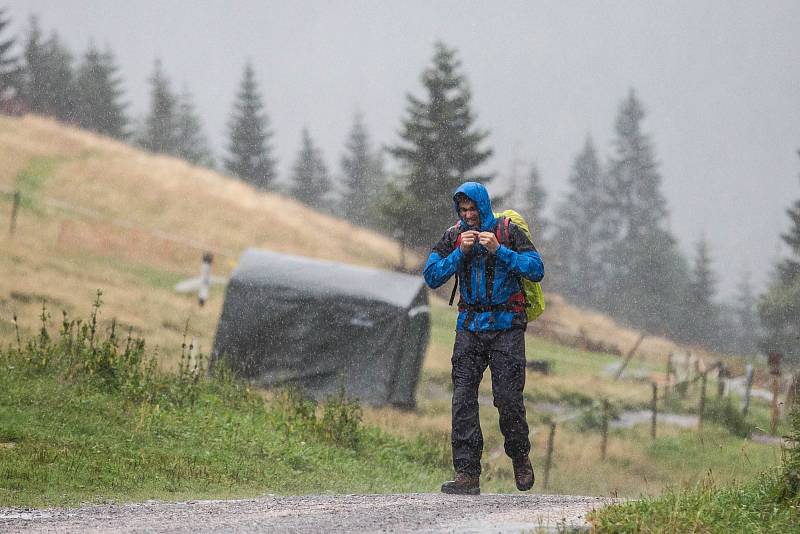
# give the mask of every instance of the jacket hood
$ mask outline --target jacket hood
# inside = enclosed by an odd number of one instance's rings
[[[490,198],[488,192],[484,186],[477,182],[466,182],[457,188],[453,195],[454,207],[457,215],[461,221],[461,224],[466,227],[466,221],[460,218],[456,196],[461,192],[476,203],[480,217],[480,231],[493,231],[495,224],[495,218],[492,209]]]

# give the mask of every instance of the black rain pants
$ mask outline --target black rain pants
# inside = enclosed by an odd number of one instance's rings
[[[483,439],[479,418],[478,389],[487,365],[491,371],[494,406],[498,409],[500,429],[505,439],[504,447],[507,455],[512,458],[529,455],[530,450],[529,431],[522,393],[525,383],[525,358],[524,329],[515,328],[508,330],[475,333],[463,330],[456,331],[452,362],[453,397],[452,402],[452,439],[453,463],[455,470],[473,476],[480,476]]]

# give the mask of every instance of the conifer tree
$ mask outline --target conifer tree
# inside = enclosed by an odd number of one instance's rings
[[[79,68],[76,83],[78,90],[78,122],[84,128],[117,138],[125,138],[127,134],[128,119],[125,113],[126,104],[119,102],[124,92],[120,87],[121,81],[117,74],[118,68],[115,64],[112,52],[108,49],[101,53],[92,42],[89,47]]]
[[[642,132],[641,123],[646,114],[632,89],[620,108],[616,123],[615,154],[610,161],[606,186],[610,209],[616,216],[617,231],[620,238],[627,239],[635,239],[650,229],[660,227],[667,215],[666,201],[660,190],[661,178],[650,139]]]
[[[292,170],[290,192],[291,196],[309,206],[322,210],[330,209],[331,182],[328,176],[327,168],[320,152],[314,145],[308,129],[304,128],[302,133],[301,146]]]
[[[428,246],[439,238],[443,230],[453,223],[455,213],[442,207],[448,205],[453,192],[460,183],[469,180],[480,180],[485,183],[491,179],[486,176],[478,177],[474,170],[490,157],[492,150],[479,148],[489,133],[474,127],[475,117],[470,107],[471,94],[455,51],[438,41],[435,46],[432,66],[424,70],[421,79],[427,93],[425,101],[409,95],[399,143],[390,149],[390,153],[399,161],[403,174],[398,184],[413,201],[408,204],[409,210],[399,218],[407,220],[415,230],[409,237],[409,243],[418,246]],[[399,224],[399,220],[392,220],[394,225]]]
[[[544,213],[547,199],[547,193],[543,186],[540,173],[536,164],[531,164],[526,185],[523,191],[523,205],[521,208],[528,224],[529,228],[537,243],[541,243],[544,239],[549,223]]]
[[[35,113],[46,114],[52,113],[49,83],[49,69],[47,56],[37,16],[30,17],[24,55],[26,64],[25,75],[24,94],[29,110]]]
[[[18,58],[12,54],[12,48],[17,40],[14,38],[7,39],[0,37],[0,96],[5,95],[9,88],[19,91],[20,87],[20,78],[21,70],[18,63]],[[11,20],[5,17],[6,8],[0,8],[0,35],[2,35],[5,29]]]
[[[614,238],[604,254],[607,259],[608,275],[602,283],[607,291],[601,302],[604,310],[636,327],[643,328],[652,333],[680,335],[684,332],[686,314],[680,313],[683,305],[681,297],[686,291],[688,268],[686,260],[680,255],[674,238],[665,226],[667,212],[666,201],[660,190],[661,178],[650,139],[642,131],[641,122],[646,114],[632,89],[620,107],[616,123],[615,153],[608,166],[608,173],[604,183],[605,212]],[[655,258],[661,259],[659,263],[653,263]]]
[[[206,136],[203,131],[201,121],[195,110],[193,99],[188,89],[184,89],[178,97],[176,123],[177,145],[176,149],[177,155],[194,164],[212,167],[213,161]]]
[[[272,133],[269,128],[269,119],[265,112],[252,65],[248,62],[245,67],[240,87],[229,124],[229,141],[228,150],[230,155],[225,161],[225,168],[231,173],[252,184],[259,189],[268,190],[273,187],[273,182],[276,177],[275,163],[269,143]]]
[[[144,130],[140,135],[139,145],[150,152],[178,155],[177,120],[177,98],[170,88],[170,83],[163,71],[161,61],[157,59],[154,68],[154,72],[150,80],[151,87],[150,98],[150,108],[149,113],[145,119]]]
[[[345,218],[354,223],[363,226],[376,226],[376,210],[379,197],[384,193],[385,181],[382,158],[379,153],[373,153],[370,143],[368,133],[363,121],[363,117],[359,112],[355,117],[346,145],[346,152],[341,158],[342,180],[342,211]]]
[[[72,123],[77,120],[77,91],[75,83],[75,76],[73,66],[73,58],[71,53],[62,43],[57,33],[53,32],[46,45],[52,76],[52,101],[55,116],[62,121]]]
[[[800,200],[797,200],[786,212],[792,222],[788,232],[780,236],[789,247],[791,256],[782,261],[778,266],[766,294],[762,296],[758,306],[758,311],[765,333],[759,344],[763,352],[779,352],[796,364],[800,364],[800,307]]]
[[[718,327],[718,311],[713,301],[716,294],[716,277],[712,271],[710,254],[706,237],[701,237],[696,246],[691,279],[688,284],[688,292],[685,309],[689,319],[688,325],[690,329],[687,333],[691,341],[703,343],[708,347],[712,346]]]
[[[53,32],[47,40],[43,41],[37,18],[31,17],[28,36],[24,53],[26,62],[23,93],[30,111],[55,117],[65,122],[74,122],[77,118],[78,97],[72,63],[73,59],[71,53],[62,43],[57,33]]]
[[[587,137],[582,151],[576,156],[569,179],[569,191],[557,209],[553,248],[558,251],[561,262],[560,272],[556,274],[558,288],[574,303],[590,307],[599,307],[605,292],[604,285],[606,260],[604,253],[613,237],[605,209],[606,203],[602,168],[592,139]]]

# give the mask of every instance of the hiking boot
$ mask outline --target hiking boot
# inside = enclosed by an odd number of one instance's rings
[[[515,483],[518,490],[525,491],[531,489],[534,483],[534,472],[529,458],[527,455],[519,458],[512,459]]]
[[[471,476],[460,472],[456,473],[455,480],[446,482],[441,487],[441,491],[447,494],[470,495],[480,495],[479,476]]]

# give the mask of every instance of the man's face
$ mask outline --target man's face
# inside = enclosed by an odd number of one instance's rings
[[[474,201],[467,199],[461,199],[458,204],[459,210],[459,215],[466,223],[469,227],[476,228],[480,227],[480,217],[476,203]]]

